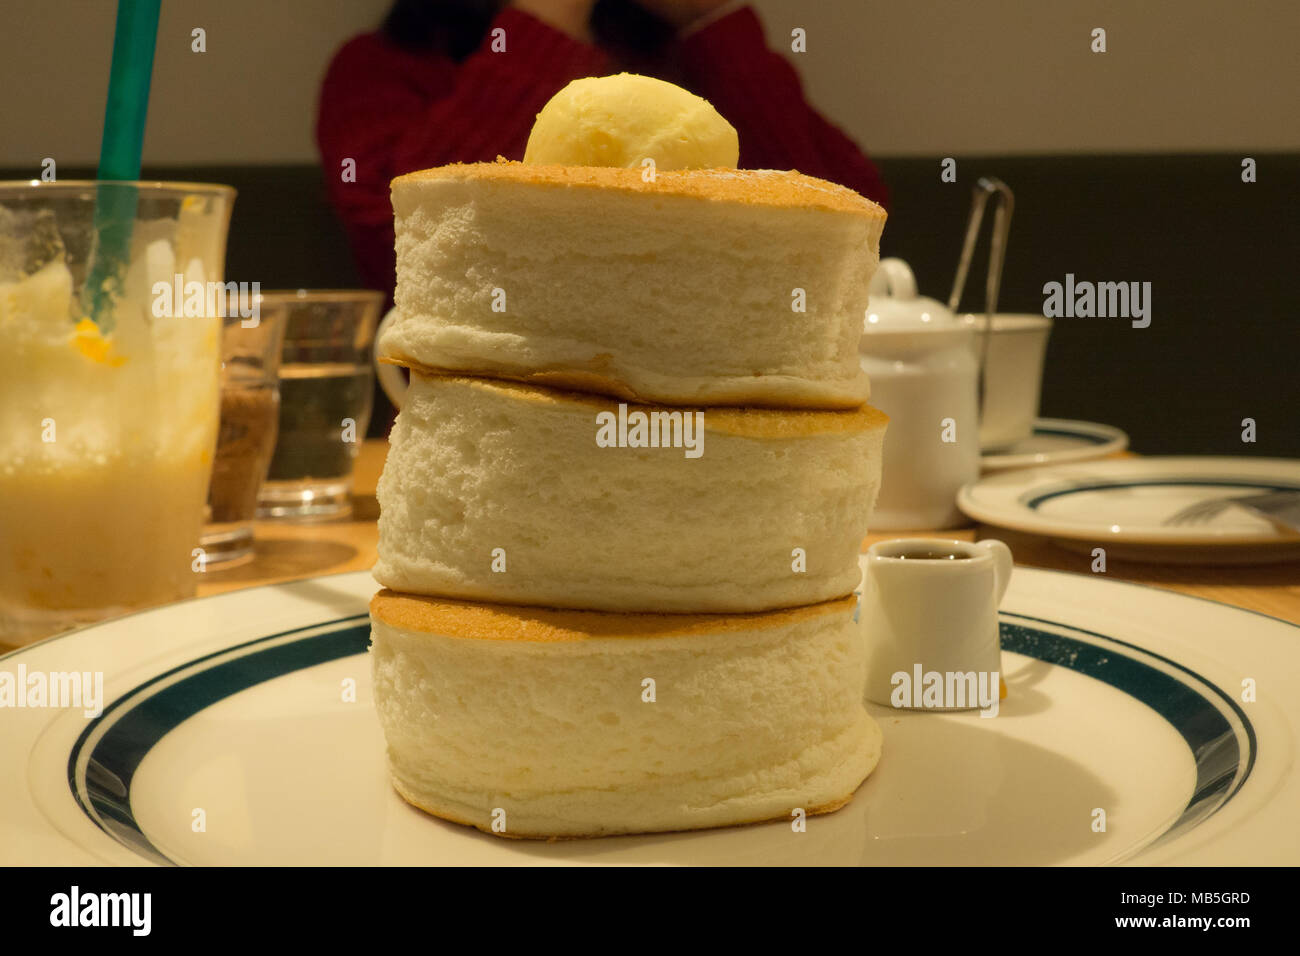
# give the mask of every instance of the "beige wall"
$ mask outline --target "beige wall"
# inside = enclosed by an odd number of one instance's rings
[[[1213,150],[1252,152],[1300,149],[1294,101],[1300,78],[1295,42],[1300,32],[1300,2],[1290,0],[1117,0],[1084,3],[1048,0],[756,0],[774,44],[787,51],[793,27],[807,30],[807,53],[793,54],[813,101],[876,155]],[[318,82],[333,51],[349,36],[378,24],[389,0],[165,0],[159,36],[145,157],[158,163],[307,162],[316,160],[312,132]],[[109,0],[11,0],[0,14],[0,87],[7,93],[0,121],[0,165],[38,168],[44,156],[68,165],[93,163],[98,149],[115,5]],[[190,31],[198,25],[207,29],[207,53],[190,53]],[[1089,53],[1091,29],[1106,28],[1109,52]]]
[[[145,147],[146,163],[315,162],[313,131],[318,86],[332,54],[350,36],[377,26],[388,6],[388,0],[164,0],[158,36]],[[69,165],[93,163],[98,156],[116,5],[112,0],[6,0],[0,18],[0,88],[6,91],[0,147],[0,165],[37,167],[46,155]],[[207,53],[191,53],[191,30],[205,28]]]
[[[797,1],[759,0],[771,40],[806,21],[809,51],[798,59],[812,100],[880,155],[1075,152],[1294,150],[1300,147],[1296,105],[1300,79],[1300,3],[1295,0],[892,0]],[[1089,49],[1094,26],[1106,29],[1108,53],[1094,54]]]

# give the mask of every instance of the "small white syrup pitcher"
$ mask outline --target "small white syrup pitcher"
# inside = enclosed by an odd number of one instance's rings
[[[871,530],[940,529],[965,523],[955,501],[959,488],[978,477],[980,464],[976,361],[973,330],[937,300],[919,296],[912,271],[902,259],[885,258],[873,278],[860,348],[860,364],[870,378],[872,404],[890,417],[884,445],[881,489],[871,518]]]
[[[1008,546],[999,540],[987,539],[975,543],[935,538],[904,538],[875,543],[867,552],[859,619],[868,659],[866,698],[872,702],[901,709],[967,710],[980,709],[988,716],[996,715],[1000,695],[1001,653],[997,610],[1009,582],[1014,562]]]

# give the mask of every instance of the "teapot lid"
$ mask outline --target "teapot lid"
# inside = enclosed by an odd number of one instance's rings
[[[961,323],[946,305],[934,299],[918,295],[915,277],[907,263],[899,258],[886,258],[881,260],[869,288],[870,296],[864,324],[864,331],[869,334],[883,332],[898,332],[949,331],[960,327]]]

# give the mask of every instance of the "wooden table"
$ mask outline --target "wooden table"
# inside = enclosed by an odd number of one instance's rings
[[[376,560],[378,510],[374,492],[387,450],[387,442],[375,439],[364,443],[356,466],[354,514],[350,520],[311,524],[260,522],[256,525],[257,553],[253,562],[227,570],[207,572],[198,592],[203,595],[323,574],[370,569]],[[1300,624],[1300,563],[1237,567],[1198,567],[1124,562],[1112,559],[1107,562],[1106,577],[1157,586],[1245,608]],[[1010,546],[1018,564],[1090,574],[1092,557],[1063,550],[1044,538],[981,525],[961,529],[938,532],[939,536],[973,540],[997,536]],[[897,532],[868,535],[863,548],[878,540],[902,536]]]
[[[226,569],[212,569],[204,573],[197,594],[204,596],[249,587],[294,580],[318,575],[371,569],[377,560],[378,510],[375,491],[388,448],[387,440],[376,439],[363,442],[354,471],[353,512],[349,519],[314,522],[257,521],[254,527],[256,553],[252,561]]]

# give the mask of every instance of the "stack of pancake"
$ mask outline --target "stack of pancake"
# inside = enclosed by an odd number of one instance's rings
[[[381,510],[378,581],[387,588],[372,602],[374,698],[387,740],[392,781],[404,799],[440,817],[511,837],[585,836],[719,826],[832,810],[846,803],[879,759],[881,735],[862,704],[865,654],[855,623],[858,551],[878,488],[885,417],[871,407],[856,351],[885,213],[850,190],[792,172],[722,169],[666,170],[497,162],[430,169],[394,180],[398,316],[379,344],[382,357],[412,370],[378,493]]]

